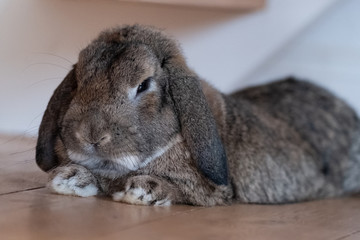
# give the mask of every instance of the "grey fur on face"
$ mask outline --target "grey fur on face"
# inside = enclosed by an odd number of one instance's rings
[[[138,25],[112,29],[104,32],[80,53],[78,62],[55,91],[48,105],[40,127],[36,155],[36,159],[40,168],[51,173],[49,186],[54,192],[82,196],[89,196],[101,194],[112,196],[114,200],[133,204],[154,205],[166,205],[180,203],[207,206],[228,204],[234,202],[265,203],[285,203],[337,196],[358,192],[360,188],[360,125],[358,117],[348,105],[327,91],[310,83],[292,78],[226,95],[218,92],[189,69],[176,42],[157,29]]]

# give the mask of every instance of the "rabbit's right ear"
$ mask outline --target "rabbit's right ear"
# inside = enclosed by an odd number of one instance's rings
[[[201,88],[199,78],[187,68],[184,59],[179,55],[170,59],[166,60],[164,65],[169,74],[168,78],[169,88],[180,123],[182,134],[189,148],[190,153],[194,159],[199,170],[209,179],[217,185],[228,185],[228,174],[226,153],[218,132],[215,120]]]
[[[36,149],[36,162],[39,167],[44,171],[48,171],[58,166],[60,162],[55,152],[55,143],[60,133],[62,120],[69,107],[71,101],[76,91],[77,85],[75,75],[75,66],[68,74],[62,82],[56,89],[53,94],[48,104],[47,108],[45,112],[40,126],[39,131]]]

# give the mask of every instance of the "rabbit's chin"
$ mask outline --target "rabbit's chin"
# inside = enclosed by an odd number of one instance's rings
[[[182,135],[178,134],[166,145],[157,149],[157,150],[145,157],[141,157],[137,155],[125,154],[115,157],[111,157],[107,158],[99,157],[95,155],[88,155],[81,153],[75,151],[67,150],[67,154],[70,160],[75,163],[79,164],[100,175],[106,177],[119,177],[124,175],[132,171],[135,171],[141,168],[146,167],[149,163],[165,154],[167,151],[179,143],[183,141]]]
[[[95,173],[104,177],[114,178],[122,176],[133,170],[137,170],[133,167],[135,166],[135,162],[131,162],[136,158],[126,158],[129,165],[127,166],[125,162],[121,164],[121,163],[112,159],[108,159],[94,155],[88,155],[74,151],[67,150],[67,154],[71,162],[81,165],[85,167]]]

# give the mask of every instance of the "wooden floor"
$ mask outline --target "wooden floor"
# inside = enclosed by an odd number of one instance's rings
[[[0,136],[0,240],[12,239],[16,240],[27,239],[41,240],[46,239],[140,239],[151,240],[158,239],[215,240],[232,239],[236,240],[257,239],[275,240],[284,239],[302,239],[351,240],[360,239],[360,197],[326,200],[287,205],[267,206],[242,204],[226,207],[219,207],[207,208],[188,206],[154,207],[133,206],[94,197],[85,198],[62,196],[49,193],[45,187],[47,176],[36,167],[34,160],[34,151],[35,141],[21,137],[12,137]]]

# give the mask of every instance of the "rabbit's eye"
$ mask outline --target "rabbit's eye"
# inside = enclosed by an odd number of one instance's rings
[[[150,77],[146,79],[138,86],[137,90],[137,94],[138,94],[148,89],[150,85],[150,83],[152,79],[152,77]]]

